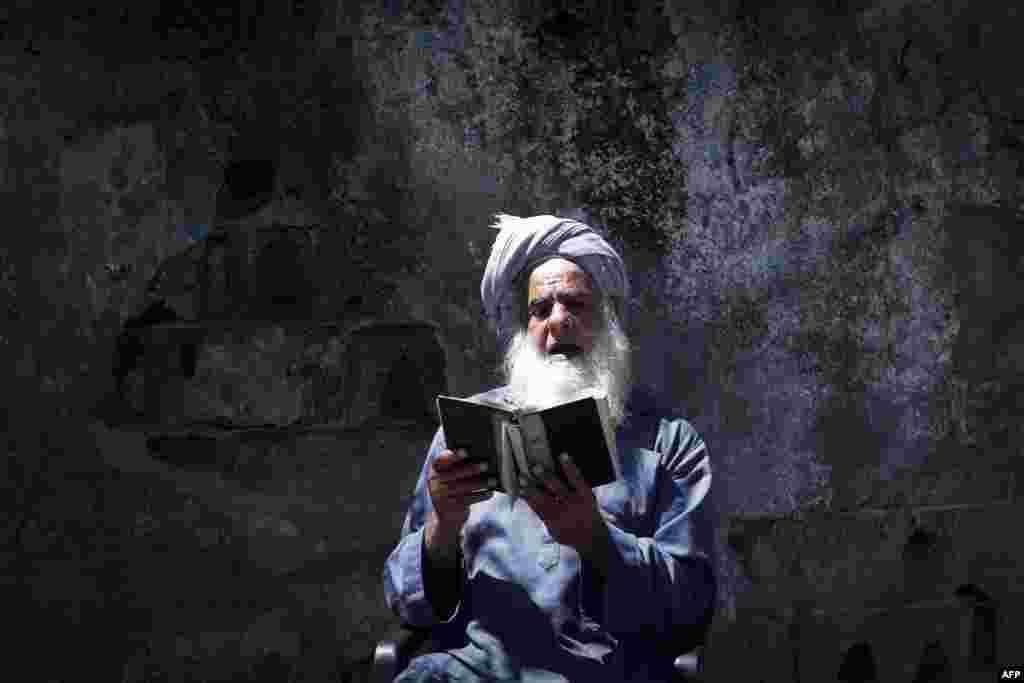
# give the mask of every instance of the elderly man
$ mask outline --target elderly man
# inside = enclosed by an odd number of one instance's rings
[[[672,661],[704,634],[714,609],[716,587],[711,550],[713,521],[707,500],[711,469],[703,440],[685,420],[660,414],[640,392],[631,392],[630,345],[621,325],[629,289],[622,259],[592,228],[576,221],[544,215],[523,219],[500,214],[494,227],[499,229],[482,281],[481,299],[507,349],[504,366],[508,384],[477,395],[479,399],[521,406],[539,407],[591,388],[605,392],[616,424],[616,439],[623,462],[623,479],[591,489],[571,462],[560,462],[571,489],[551,472],[538,472],[513,506],[504,494],[487,491],[497,474],[463,462],[468,454],[449,450],[439,428],[424,463],[398,544],[382,571],[387,604],[407,624],[431,628],[443,651],[418,656],[395,681],[670,681]]]

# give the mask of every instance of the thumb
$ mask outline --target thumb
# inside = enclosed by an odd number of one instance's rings
[[[575,492],[587,489],[589,486],[582,474],[576,465],[571,459],[567,453],[562,453],[559,460],[566,475]]]

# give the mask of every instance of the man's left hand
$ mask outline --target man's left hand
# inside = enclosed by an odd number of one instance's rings
[[[588,556],[600,533],[607,531],[594,493],[572,461],[564,454],[559,460],[571,486],[570,491],[554,473],[535,466],[532,483],[520,478],[520,495],[539,516],[556,542],[573,548],[583,556]]]

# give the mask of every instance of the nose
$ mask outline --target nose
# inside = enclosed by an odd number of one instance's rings
[[[556,302],[553,306],[548,319],[549,325],[549,329],[559,341],[565,342],[573,340],[573,332],[576,322],[575,317],[564,303]]]

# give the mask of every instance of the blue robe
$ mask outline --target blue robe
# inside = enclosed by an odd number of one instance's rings
[[[446,447],[442,429],[438,429],[425,460],[398,543],[383,569],[384,592],[390,609],[406,624],[431,628],[443,651],[417,657],[396,681],[479,680],[622,682],[671,680],[673,658],[691,649],[702,637],[713,613],[717,586],[713,568],[714,517],[708,497],[711,475],[707,446],[685,419],[664,419],[649,395],[634,391],[627,406],[630,418],[615,431],[625,478],[593,489],[609,531],[612,549],[603,581],[572,548],[554,542],[542,521],[521,498],[510,510],[509,498],[498,491],[489,500],[473,505],[461,538],[463,578],[460,601],[452,614],[437,614],[425,596],[422,559],[423,525],[432,505],[424,484],[428,463]],[[507,396],[507,385],[476,396],[493,400]]]

